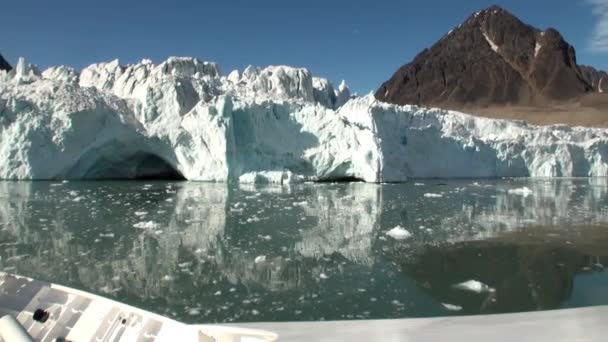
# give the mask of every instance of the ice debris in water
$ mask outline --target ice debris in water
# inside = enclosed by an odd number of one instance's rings
[[[426,193],[425,192],[424,197],[429,198],[440,198],[444,196],[441,194],[430,193]]]
[[[386,235],[396,240],[403,240],[407,239],[411,237],[411,233],[402,227],[401,226],[397,226],[387,232],[386,231]]]
[[[522,197],[527,197],[533,194],[533,191],[527,187],[523,187],[523,188],[512,189],[508,190],[508,194],[517,195],[524,196]]]
[[[322,279],[324,280],[329,278],[330,277],[325,274],[325,273],[321,273],[319,276],[321,280]]]
[[[445,303],[441,303],[442,306],[446,309],[450,311],[460,311],[464,308],[461,306]]]
[[[254,259],[254,261],[256,264],[258,263],[261,263],[266,261],[266,256],[262,255],[258,256]]]
[[[192,316],[199,315],[200,313],[200,309],[198,308],[192,308],[188,310],[188,314]]]
[[[144,216],[148,214],[147,212],[143,211],[136,211],[134,214],[137,216]]]
[[[133,225],[133,227],[143,229],[155,229],[160,227],[161,226],[157,223],[153,221],[141,221],[143,222],[139,222]]]
[[[461,290],[469,291],[477,293],[480,293],[495,292],[495,289],[487,285],[476,280],[469,280],[455,285],[453,285],[453,288]]]

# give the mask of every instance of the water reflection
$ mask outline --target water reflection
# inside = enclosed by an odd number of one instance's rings
[[[592,284],[605,284],[606,274],[603,270],[608,244],[608,186],[603,179],[538,181],[516,180],[389,185],[353,184],[315,184],[292,187],[264,187],[198,183],[134,182],[0,182],[0,269],[88,290],[187,321],[206,322],[375,318],[523,311],[603,303],[606,296],[598,296],[597,286],[577,286],[577,278],[594,274]],[[453,290],[453,285],[472,278],[497,288],[492,296]],[[395,241],[384,233],[399,224],[413,235],[405,241]],[[442,302],[463,307],[460,312],[447,311]],[[532,191],[527,195],[512,190],[525,187]]]

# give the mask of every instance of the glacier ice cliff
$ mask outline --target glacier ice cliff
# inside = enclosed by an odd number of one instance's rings
[[[337,89],[326,79],[314,77],[305,69],[284,66],[252,67],[223,76],[217,64],[190,58],[173,57],[157,65],[148,60],[125,67],[117,61],[92,65],[80,71],[64,66],[50,68],[41,72],[21,58],[13,70],[0,72],[0,179],[19,179],[180,178],[201,181],[239,181],[245,183],[288,183],[311,181],[358,179],[367,182],[401,182],[409,178],[442,177],[582,177],[608,175],[608,131],[604,129],[570,127],[559,125],[539,127],[520,122],[481,118],[451,111],[384,104],[370,95],[354,99],[344,82]]]

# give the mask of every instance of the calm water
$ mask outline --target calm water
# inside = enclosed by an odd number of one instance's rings
[[[269,187],[181,182],[0,182],[0,269],[90,291],[188,322],[279,321],[414,317],[525,311],[608,304],[608,274],[602,265],[608,265],[608,185],[606,179],[580,180],[427,181],[400,185],[343,184],[315,184],[286,187]],[[480,294],[455,288],[455,284],[474,279],[494,288],[496,292]],[[385,234],[398,224],[410,232],[411,238],[399,241]],[[529,196],[511,190],[526,186],[533,192]]]

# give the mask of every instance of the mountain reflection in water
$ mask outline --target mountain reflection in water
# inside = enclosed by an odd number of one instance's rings
[[[307,184],[290,187],[271,187],[183,182],[0,182],[0,269],[90,291],[189,322],[217,322],[386,318],[510,312],[608,304],[608,277],[603,265],[608,265],[608,187],[604,179],[557,180],[446,181],[426,181],[397,185],[349,184]],[[496,292],[479,294],[454,288],[455,284],[474,279],[494,288]],[[385,234],[398,225],[410,231],[411,237],[400,242]],[[533,192],[530,196],[511,191],[526,186]]]

